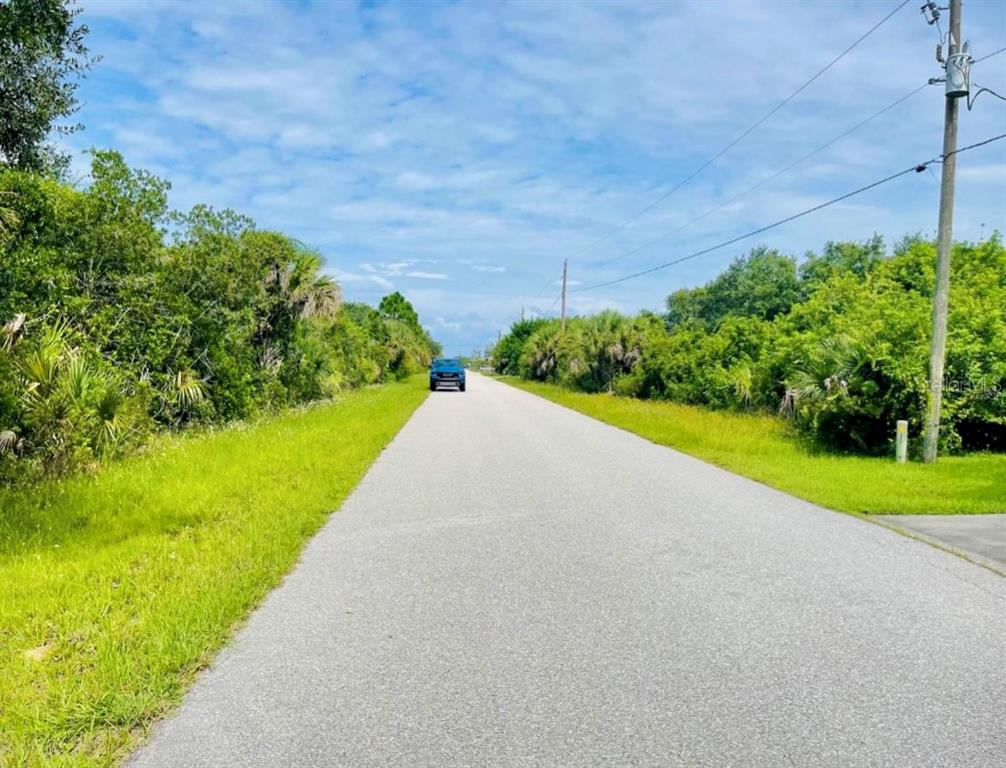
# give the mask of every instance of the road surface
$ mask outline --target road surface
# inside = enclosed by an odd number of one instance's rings
[[[541,766],[910,767],[994,768],[1006,764],[1006,578],[873,524],[815,507],[492,380],[472,374],[467,393],[432,393],[343,506],[307,548],[298,567],[266,601],[129,766],[196,768],[315,766],[442,768]]]

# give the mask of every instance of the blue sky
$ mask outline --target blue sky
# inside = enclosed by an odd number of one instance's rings
[[[184,2],[81,0],[91,49],[104,57],[81,86],[83,132],[69,138],[77,174],[85,175],[87,147],[116,147],[133,164],[170,179],[172,206],[183,210],[198,202],[248,213],[263,228],[278,228],[320,249],[348,299],[375,302],[391,289],[403,291],[451,355],[491,341],[524,310],[530,315],[554,311],[563,257],[570,257],[570,285],[587,285],[650,267],[747,231],[939,154],[942,135],[942,88],[934,85],[774,181],[650,247],[618,258],[727,200],[942,72],[933,58],[938,33],[924,22],[914,0],[793,101],[686,186],[611,237],[585,250],[693,171],[895,7],[895,2],[792,2],[598,3],[550,2],[488,3]],[[939,186],[931,173],[914,174],[755,239],[620,286],[570,294],[571,313],[661,307],[668,292],[707,281],[748,248],[762,243],[798,256],[832,239],[865,239],[877,231],[892,243],[908,232],[933,233]],[[955,235],[968,239],[1006,227],[1006,141],[960,156]],[[1006,3],[965,1],[964,30],[976,57],[1006,45]],[[1006,132],[1006,103],[985,94],[961,118],[960,145]],[[972,80],[1006,94],[1006,53],[976,65]]]

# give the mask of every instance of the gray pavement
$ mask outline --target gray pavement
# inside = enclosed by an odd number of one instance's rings
[[[160,725],[130,767],[300,766],[409,767],[515,766],[914,767],[993,768],[1006,765],[1006,578],[869,522],[827,511],[483,377],[472,376],[467,393],[433,393],[375,464],[363,482],[306,549],[301,562],[191,690],[178,713]]]
[[[1006,514],[987,515],[898,515],[877,517],[887,523],[959,551],[1001,571],[1006,570]]]

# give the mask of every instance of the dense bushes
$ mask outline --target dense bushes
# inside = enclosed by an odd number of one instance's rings
[[[663,318],[646,312],[632,319],[610,312],[570,320],[563,335],[557,321],[526,321],[515,326],[496,348],[496,369],[533,379],[556,382],[586,391],[609,391],[642,398],[660,398],[723,409],[779,410],[816,442],[829,448],[867,453],[887,450],[896,419],[908,418],[912,432],[919,433],[925,407],[934,243],[908,237],[887,257],[879,237],[864,243],[829,243],[821,254],[810,254],[800,263],[771,250],[755,249],[706,285],[673,293]],[[955,245],[942,439],[947,449],[1006,449],[1006,252],[998,235],[982,243]]]
[[[283,234],[257,230],[249,218],[200,206],[183,215],[167,211],[167,183],[143,172],[130,170],[116,152],[94,153],[90,186],[80,190],[39,175],[11,170],[0,171],[0,202],[6,210],[0,222],[0,424],[0,482],[70,468],[137,444],[151,429],[240,419],[261,411],[332,395],[336,390],[402,377],[425,366],[436,349],[409,303],[398,293],[384,299],[380,308],[342,303],[337,283],[323,273],[321,256]]]

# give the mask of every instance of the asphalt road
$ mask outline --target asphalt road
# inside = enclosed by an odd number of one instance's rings
[[[307,548],[299,565],[259,610],[132,762],[131,767],[327,766],[436,768],[533,766],[912,767],[993,768],[1006,765],[1006,578],[873,524],[823,510],[485,378],[472,376],[467,393],[432,394],[338,512]]]

